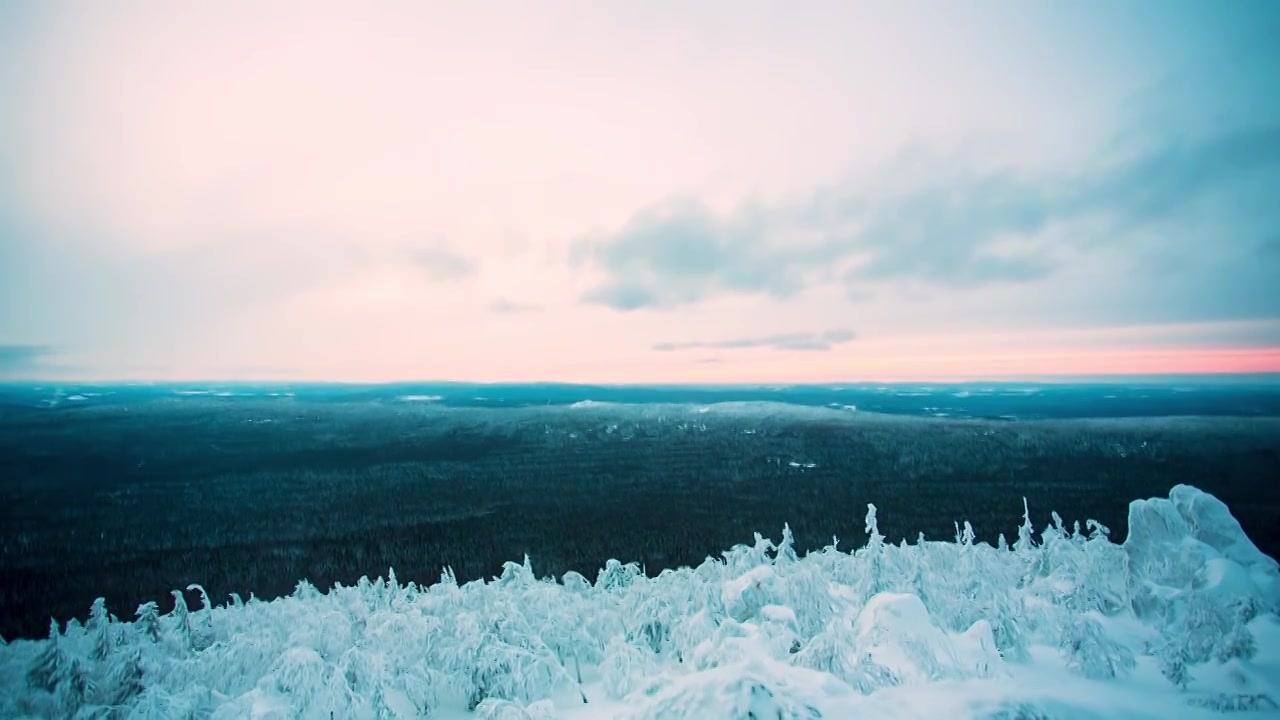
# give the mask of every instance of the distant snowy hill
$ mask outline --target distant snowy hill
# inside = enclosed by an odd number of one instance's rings
[[[957,525],[955,542],[885,543],[870,505],[865,546],[850,552],[831,547],[799,557],[787,528],[777,544],[760,536],[698,566],[646,578],[637,566],[611,561],[592,581],[574,572],[558,580],[538,579],[528,562],[507,564],[499,578],[459,585],[447,569],[433,586],[402,585],[393,576],[321,592],[303,580],[291,597],[189,608],[175,591],[176,610],[160,616],[153,602],[138,607],[132,621],[119,621],[99,600],[86,624],[51,625],[49,639],[0,646],[0,716],[19,718],[565,718],[745,720],[876,717],[1002,720],[1042,718],[1197,718],[1235,711],[1275,717],[1280,691],[1280,578],[1275,560],[1259,552],[1221,501],[1182,484],[1165,499],[1137,500],[1129,508],[1129,539],[1117,546],[1103,526],[1056,523],[1037,532],[1026,520],[1011,543],[975,544],[969,524]]]
[[[268,399],[306,403],[428,403],[448,407],[506,408],[616,404],[681,404],[710,405],[720,403],[761,402],[939,418],[982,418],[1008,420],[1096,417],[1162,417],[1186,415],[1260,417],[1280,417],[1280,376],[1205,376],[1179,379],[1141,378],[1063,382],[863,383],[837,385],[626,385],[414,383],[359,385],[312,383],[272,384],[236,383],[184,384],[75,384],[25,385],[0,383],[0,405],[51,408],[115,405],[174,400],[235,402]]]

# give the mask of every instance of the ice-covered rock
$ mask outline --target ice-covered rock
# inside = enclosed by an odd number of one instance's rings
[[[1223,502],[1216,497],[1191,486],[1180,484],[1170,490],[1170,500],[1190,528],[1192,536],[1212,547],[1225,557],[1248,568],[1259,567],[1275,572],[1278,566],[1277,561],[1262,553],[1246,535],[1238,521]]]
[[[1171,489],[1169,499],[1158,498],[1131,501],[1129,511],[1129,534],[1123,546],[1129,562],[1129,582],[1134,611],[1141,617],[1150,616],[1183,592],[1193,588],[1224,604],[1238,597],[1255,601],[1268,608],[1280,608],[1280,565],[1256,547],[1222,501],[1192,486],[1178,485]]]
[[[956,654],[962,665],[962,670],[968,676],[987,677],[1000,673],[1005,663],[996,642],[991,624],[985,620],[979,620],[963,633],[953,639],[957,650]]]

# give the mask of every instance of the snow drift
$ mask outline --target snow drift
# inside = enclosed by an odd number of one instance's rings
[[[302,580],[291,597],[188,607],[175,591],[176,609],[162,616],[153,602],[138,607],[132,621],[120,621],[99,599],[86,622],[51,623],[48,639],[0,645],[0,716],[42,718],[594,718],[743,720],[872,717],[919,718],[1133,718],[1210,717],[1225,712],[1276,713],[1280,689],[1280,580],[1276,562],[1256,549],[1222,502],[1190,486],[1177,486],[1167,499],[1137,500],[1130,505],[1128,541],[1112,544],[1106,528],[1092,521],[1067,528],[1059,518],[1037,533],[1027,515],[1013,545],[975,543],[972,528],[958,525],[955,541],[888,544],[877,528],[874,505],[868,508],[866,545],[849,553],[832,546],[800,556],[786,527],[778,544],[760,536],[698,566],[646,578],[637,567],[610,560],[593,581],[573,572],[558,581],[537,578],[529,561],[507,563],[500,577],[459,585],[449,570],[430,587],[380,578],[322,592]]]

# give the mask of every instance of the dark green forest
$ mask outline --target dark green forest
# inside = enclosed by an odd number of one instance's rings
[[[760,533],[777,538],[789,522],[800,548],[820,548],[838,537],[845,550],[861,545],[867,502],[878,505],[880,530],[890,539],[951,539],[954,522],[970,520],[982,541],[1016,534],[1025,495],[1038,530],[1055,510],[1069,520],[1097,519],[1123,540],[1129,500],[1167,494],[1173,484],[1191,483],[1225,500],[1254,542],[1274,557],[1280,548],[1280,418],[1158,418],[1016,421],[932,419],[760,404],[712,406],[662,405],[488,409],[399,404],[184,399],[131,405],[45,409],[11,408],[0,414],[0,632],[5,638],[45,636],[50,618],[84,617],[95,597],[104,596],[111,612],[126,619],[142,601],[173,604],[168,591],[199,582],[218,603],[233,592],[267,598],[287,593],[303,578],[322,588],[394,570],[401,581],[434,582],[447,565],[464,581],[498,574],[502,562],[528,555],[540,577],[577,570],[591,577],[610,558],[642,563],[648,573],[700,561]]]

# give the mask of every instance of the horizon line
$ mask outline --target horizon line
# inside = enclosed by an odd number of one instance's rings
[[[1011,383],[1054,384],[1170,383],[1177,382],[1213,381],[1220,384],[1280,383],[1280,372],[1240,372],[1223,371],[1196,373],[1152,373],[1148,374],[1114,373],[1059,375],[1005,375],[923,376],[911,378],[877,378],[814,380],[791,382],[742,380],[723,382],[672,381],[668,382],[600,382],[557,380],[497,380],[415,379],[362,380],[277,378],[172,378],[164,379],[22,378],[0,379],[0,385],[147,385],[154,386],[207,384],[212,385],[289,385],[383,387],[400,385],[511,386],[626,387],[646,388],[659,387],[792,387],[931,384]]]

